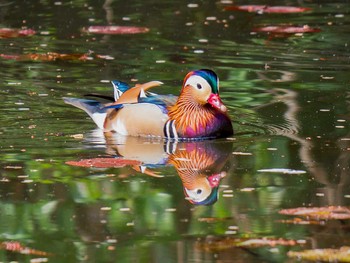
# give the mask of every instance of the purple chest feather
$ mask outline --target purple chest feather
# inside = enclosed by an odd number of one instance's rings
[[[226,114],[216,113],[208,122],[207,120],[206,125],[199,124],[194,127],[190,126],[188,126],[184,132],[184,137],[189,138],[216,138],[225,137],[233,135],[233,131],[232,124],[229,118]]]

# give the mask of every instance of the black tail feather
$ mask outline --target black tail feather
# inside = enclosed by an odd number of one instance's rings
[[[115,101],[113,97],[112,96],[104,95],[94,93],[91,93],[83,95],[86,97],[92,97],[104,99],[109,101],[113,102]]]

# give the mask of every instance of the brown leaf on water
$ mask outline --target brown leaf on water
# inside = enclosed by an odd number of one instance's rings
[[[0,28],[0,38],[12,38],[21,37],[30,36],[36,34],[36,31],[32,29],[22,29],[4,28]]]
[[[136,34],[145,33],[149,32],[149,28],[144,27],[128,26],[90,26],[87,28],[83,28],[83,32],[87,33],[98,34],[108,34],[112,35],[129,34]]]
[[[0,57],[4,59],[12,60],[25,61],[46,61],[67,60],[77,60],[84,61],[88,59],[88,55],[86,54],[64,54],[53,52],[42,53],[44,54],[36,53],[30,54],[14,55],[0,54]]]
[[[299,244],[296,240],[277,238],[279,239],[269,238],[224,238],[226,239],[214,240],[210,240],[210,242],[204,241],[198,243],[196,248],[208,251],[216,251],[228,249],[235,247],[254,248],[264,247],[287,246],[295,246]]]
[[[350,247],[344,246],[337,249],[314,249],[299,251],[290,251],[287,253],[288,257],[295,258],[299,260],[305,260],[319,262],[319,261],[330,262],[350,262]]]
[[[134,160],[130,160],[119,158],[93,158],[91,159],[83,159],[79,161],[67,161],[66,164],[74,166],[83,167],[106,168],[119,168],[127,166],[137,165],[141,165],[141,162]]]
[[[316,33],[322,31],[318,28],[314,28],[307,25],[301,26],[291,26],[285,25],[287,26],[268,26],[253,28],[252,32],[262,32],[276,34],[293,34],[312,33]]]
[[[60,61],[84,61],[96,59],[109,60],[113,60],[114,58],[108,55],[104,55],[85,53],[68,54],[52,52],[48,52],[46,53],[42,53],[20,54],[0,54],[0,58],[8,60],[27,61],[37,61],[41,62]]]
[[[348,207],[340,206],[330,206],[326,207],[303,207],[288,209],[284,209],[279,211],[279,213],[284,215],[301,216],[308,218],[306,219],[323,220],[343,220],[350,219],[350,210]]]
[[[17,252],[23,254],[33,255],[42,256],[49,256],[53,254],[51,254],[43,251],[37,250],[27,247],[23,246],[20,242],[14,241],[3,241],[5,242],[0,242],[0,249],[2,249],[13,252]]]
[[[276,13],[280,14],[293,13],[299,13],[312,10],[311,9],[311,8],[300,7],[288,6],[277,6],[257,5],[239,5],[235,6],[227,6],[223,9],[233,11],[243,11],[247,12],[264,13]]]

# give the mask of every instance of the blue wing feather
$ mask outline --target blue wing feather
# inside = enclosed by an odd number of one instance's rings
[[[114,87],[118,88],[121,92],[125,92],[126,90],[130,89],[130,87],[127,83],[120,81],[116,80],[112,80],[111,82]]]
[[[106,106],[102,109],[119,109],[123,108],[124,104],[119,104],[115,105]]]
[[[149,103],[154,104],[161,108],[162,112],[167,114],[168,110],[167,111],[167,107],[175,104],[177,99],[177,96],[171,95],[159,95],[155,94],[150,96],[139,98],[139,103]]]
[[[120,81],[116,80],[112,80],[111,82],[113,86],[114,90],[114,100],[117,101],[120,97],[126,90],[130,89],[130,87],[127,83]]]

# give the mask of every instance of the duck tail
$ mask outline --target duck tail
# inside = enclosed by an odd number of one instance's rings
[[[65,103],[72,105],[76,107],[85,111],[93,120],[100,129],[104,129],[104,125],[107,113],[107,108],[101,103],[97,101],[93,100],[64,97],[63,99]]]

